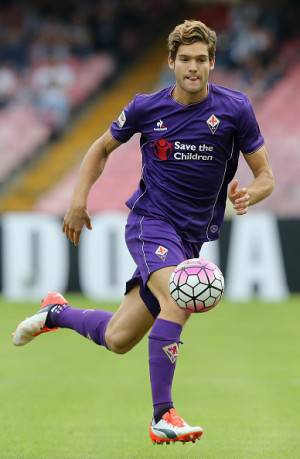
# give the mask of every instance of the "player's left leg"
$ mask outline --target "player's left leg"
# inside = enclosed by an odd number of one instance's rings
[[[24,345],[31,341],[40,334],[61,328],[67,328],[75,331],[86,338],[90,339],[100,346],[104,346],[116,353],[122,354],[127,352],[139,342],[152,325],[154,321],[154,317],[146,306],[140,295],[139,286],[135,284],[127,293],[124,297],[119,308],[114,314],[110,311],[95,309],[81,309],[71,307],[67,300],[60,294],[56,292],[49,293],[43,301],[40,309],[37,313],[21,322],[17,327],[13,337],[13,341],[15,345],[20,346]]]
[[[160,305],[161,311],[153,327],[149,336],[149,358],[150,374],[154,412],[153,419],[149,429],[151,439],[157,443],[180,441],[194,441],[202,436],[203,431],[201,427],[197,426],[189,426],[176,412],[173,405],[172,396],[172,386],[177,357],[179,352],[180,337],[182,328],[190,316],[190,313],[179,308],[171,297],[169,291],[169,278],[175,267],[174,265],[157,270],[151,274],[147,284],[151,292],[158,300]]]

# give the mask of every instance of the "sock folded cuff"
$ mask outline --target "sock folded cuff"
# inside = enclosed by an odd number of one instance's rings
[[[59,325],[57,325],[55,320],[61,313],[70,308],[70,306],[69,304],[57,305],[53,304],[49,309],[46,319],[45,323],[46,327],[50,328],[55,328]]]
[[[156,320],[149,335],[149,340],[153,339],[163,341],[179,341],[180,336],[182,331],[182,325],[163,319],[156,319]]]

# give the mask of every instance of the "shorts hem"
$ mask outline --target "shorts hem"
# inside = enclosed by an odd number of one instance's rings
[[[135,276],[126,282],[125,295],[129,293],[135,286],[139,285],[139,293],[141,298],[145,304],[147,308],[155,320],[161,311],[159,303],[157,299],[143,282],[143,280],[141,276]]]

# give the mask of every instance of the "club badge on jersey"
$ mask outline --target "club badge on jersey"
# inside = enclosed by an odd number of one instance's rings
[[[207,120],[207,124],[213,135],[216,131],[220,123],[220,121],[213,113]]]

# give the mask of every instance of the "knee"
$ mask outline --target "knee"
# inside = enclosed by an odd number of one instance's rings
[[[117,334],[112,333],[108,331],[105,335],[105,339],[107,346],[108,349],[113,352],[117,354],[124,354],[128,352],[132,347],[131,345],[122,339],[122,337]]]
[[[191,312],[185,309],[180,308],[173,299],[170,298],[169,301],[161,302],[160,307],[161,305],[161,310],[160,317],[165,319],[168,320],[180,323],[180,324],[184,325],[185,323],[189,318],[191,314]]]

